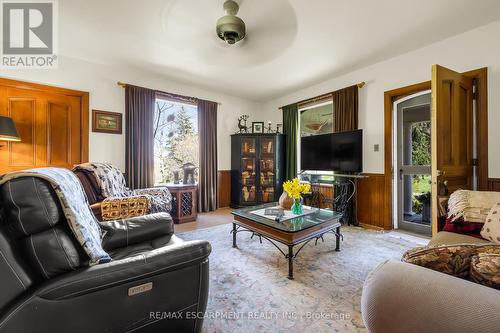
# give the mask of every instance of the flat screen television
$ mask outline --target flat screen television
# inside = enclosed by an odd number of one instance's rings
[[[339,132],[328,134],[301,137],[301,167],[302,171],[308,170],[313,171],[357,172],[362,172],[362,130],[357,130],[353,131]]]

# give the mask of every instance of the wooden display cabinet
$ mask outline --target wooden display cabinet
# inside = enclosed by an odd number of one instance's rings
[[[282,186],[284,174],[284,135],[280,134],[234,134],[231,139],[231,207],[237,208],[238,207],[249,206],[278,201],[279,197],[282,192]]]

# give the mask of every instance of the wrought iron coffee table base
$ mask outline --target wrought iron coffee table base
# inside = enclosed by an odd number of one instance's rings
[[[248,232],[252,233],[251,240],[255,236],[259,237],[259,240],[262,245],[262,238],[264,238],[278,249],[288,262],[288,279],[293,280],[293,260],[296,259],[301,250],[307,245],[310,241],[315,240],[315,247],[320,239],[324,242],[323,236],[328,233],[333,233],[336,238],[336,244],[335,251],[340,251],[340,240],[343,240],[343,236],[340,232],[340,226],[333,226],[333,228],[325,231],[319,234],[313,235],[312,237],[305,239],[298,243],[292,244],[286,244],[280,241],[274,240],[269,237],[265,236],[259,232],[247,229],[243,226],[236,224],[238,223],[233,222],[233,227],[230,233],[232,234],[233,238],[233,243],[232,247],[237,249],[236,237],[237,233],[242,232]],[[279,243],[288,246],[288,254],[280,248],[277,243]],[[294,246],[300,246],[296,252],[294,253]]]

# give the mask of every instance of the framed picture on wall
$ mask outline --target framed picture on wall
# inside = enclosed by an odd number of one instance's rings
[[[98,110],[92,110],[92,131],[95,132],[117,134],[122,134],[122,113],[111,112]]]
[[[264,133],[264,122],[252,122],[252,133]]]

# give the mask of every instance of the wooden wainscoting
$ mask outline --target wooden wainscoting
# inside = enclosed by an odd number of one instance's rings
[[[500,191],[500,178],[489,178],[488,181],[488,190],[491,191]]]
[[[231,170],[218,170],[218,192],[217,194],[218,198],[217,203],[218,201],[218,208],[229,207],[231,198]]]
[[[332,209],[333,207],[332,200],[334,196],[334,190],[333,185],[327,184],[313,184],[312,187],[312,191],[316,191],[320,193],[321,194],[321,198],[319,204],[319,208]],[[310,204],[311,203],[307,200],[306,199],[306,204]]]
[[[357,219],[361,226],[369,228],[382,229],[388,230],[392,229],[392,221],[387,218],[387,214],[384,212],[385,206],[384,202],[385,198],[385,174],[366,173],[367,178],[358,179],[357,190]]]

